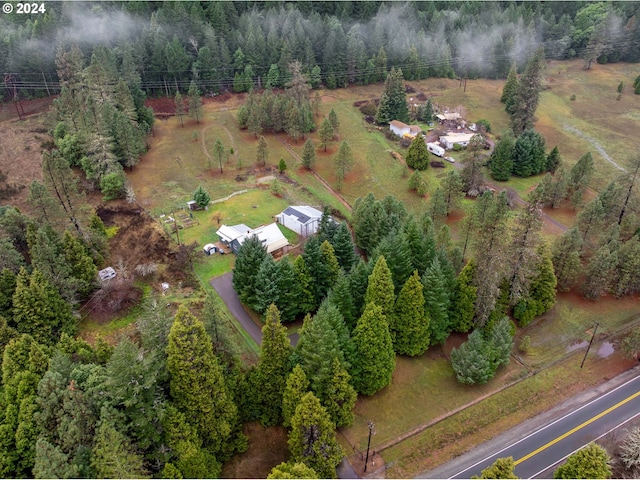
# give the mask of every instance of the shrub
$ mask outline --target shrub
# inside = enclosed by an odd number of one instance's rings
[[[478,126],[483,126],[486,133],[490,133],[491,131],[491,126],[489,121],[485,119],[481,119],[476,122],[477,127]]]
[[[103,176],[100,181],[100,188],[102,192],[104,201],[107,201],[124,197],[125,193],[125,175],[123,171],[109,173]]]
[[[281,158],[278,165],[279,172],[282,174],[287,168],[287,166],[285,160],[282,158]]]
[[[431,160],[430,165],[434,168],[443,168],[445,167],[444,162],[440,161],[434,161],[436,160],[432,161]]]
[[[376,113],[377,113],[377,109],[376,105],[372,102],[368,102],[360,106],[360,111],[363,115],[375,117]]]
[[[385,137],[390,140],[395,141],[401,140],[400,139],[400,137],[393,132],[389,129],[388,128],[385,132]]]
[[[460,151],[464,148],[459,144],[454,144],[453,146],[453,150],[457,152],[458,151]]]
[[[622,93],[624,89],[624,82],[620,82],[617,88],[617,92],[620,93]]]
[[[524,354],[528,353],[528,352],[530,348],[531,340],[529,335],[524,335],[526,336],[523,336],[518,347],[519,351]]]
[[[576,99],[576,95],[574,94],[572,94],[570,98],[571,101],[575,101]]]
[[[410,145],[412,141],[411,139],[407,137],[404,137],[400,140],[399,145],[403,148],[408,148]]]
[[[279,180],[278,179],[274,179],[271,184],[271,193],[276,196],[281,196],[283,193],[283,189],[281,184]]]

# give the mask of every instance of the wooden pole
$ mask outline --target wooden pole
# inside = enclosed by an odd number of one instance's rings
[[[597,329],[600,323],[596,322],[593,334],[588,346],[587,351],[586,351],[580,366],[580,368],[582,368],[584,364],[591,347],[596,334]]]

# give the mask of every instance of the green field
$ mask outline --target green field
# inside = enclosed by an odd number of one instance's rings
[[[210,205],[208,211],[194,212],[199,225],[180,231],[183,241],[197,241],[200,245],[212,241],[217,227],[216,213],[225,224],[244,223],[252,227],[268,222],[289,204],[329,205],[348,217],[348,212],[332,193],[303,168],[283,143],[292,142],[284,136],[265,135],[269,148],[268,165],[255,165],[256,138],[238,129],[234,111],[207,104],[202,124],[189,123],[182,129],[177,119],[158,122],[152,148],[129,178],[141,204],[153,212],[170,212],[183,206],[197,186],[202,184],[214,200],[247,188],[249,192],[222,203]],[[639,312],[637,299],[586,302],[575,295],[561,294],[555,308],[517,335],[529,334],[532,346],[527,354],[521,354],[524,366],[514,361],[486,386],[466,387],[457,383],[444,353],[435,348],[417,359],[398,357],[393,384],[372,397],[358,399],[355,424],[342,430],[342,443],[346,450],[366,448],[367,420],[374,420],[377,433],[372,442],[377,447],[482,395],[487,395],[526,375],[532,369],[545,369],[569,356],[571,345],[589,339],[589,329],[599,320],[602,335],[617,333]],[[596,192],[621,173],[604,156],[625,167],[631,154],[637,153],[637,133],[640,129],[640,96],[625,90],[621,101],[616,101],[618,83],[632,84],[639,70],[635,64],[594,65],[590,71],[582,71],[582,61],[550,62],[547,67],[535,127],[544,134],[548,151],[556,144],[567,166],[571,166],[588,150],[595,156],[596,172],[592,186]],[[352,102],[377,97],[383,86],[379,85],[322,92],[322,116],[335,108],[340,122],[338,136],[325,152],[318,148],[315,171],[335,189],[333,160],[341,141],[346,140],[354,151],[354,164],[340,193],[352,205],[358,197],[372,192],[378,197],[391,194],[404,201],[411,212],[422,214],[428,201],[408,191],[401,164],[389,154],[389,150],[407,153],[396,144],[387,140],[377,128],[364,122]],[[509,389],[483,407],[439,424],[439,430],[418,435],[382,453],[385,460],[394,464],[394,475],[410,475],[435,462],[430,443],[441,449],[459,441],[459,446],[441,455],[439,461],[470,446],[471,425],[482,415],[484,427],[494,421],[497,427],[485,429],[488,435],[508,426],[507,413],[513,422],[536,413],[541,407],[521,400],[520,395],[540,395],[544,408],[559,399],[552,391],[565,384],[576,390],[591,384],[591,378],[571,376],[568,369],[529,380]],[[486,118],[498,135],[508,126],[508,118],[499,99],[504,81],[494,80],[469,80],[465,93],[456,80],[430,79],[410,84],[418,91],[433,97],[433,103],[442,107],[460,109],[469,121]],[[232,255],[201,258],[194,267],[202,283],[232,268]],[[282,157],[288,165],[288,180],[282,179],[283,197],[272,196],[267,183],[259,187],[259,178],[278,174],[274,167]],[[218,137],[235,152],[222,168],[207,168],[207,155]],[[501,184],[515,189],[523,199],[541,177],[515,180]],[[545,212],[563,224],[571,227],[575,213],[569,207]],[[442,170],[427,169],[426,175],[431,192],[437,187]],[[300,156],[303,140],[289,147]],[[549,236],[559,234],[557,229],[544,232]],[[470,206],[474,200],[464,200],[464,206]],[[310,136],[319,145],[316,132]]]

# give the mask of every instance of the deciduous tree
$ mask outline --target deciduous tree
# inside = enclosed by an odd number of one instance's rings
[[[566,463],[557,468],[554,472],[554,478],[559,479],[587,478],[596,479],[606,479],[611,477],[612,472],[610,466],[610,457],[606,450],[600,446],[594,443],[590,444],[568,457]]]

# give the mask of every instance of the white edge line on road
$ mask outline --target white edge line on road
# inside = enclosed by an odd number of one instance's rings
[[[537,478],[541,474],[546,471],[552,468],[575,453],[583,448],[590,443],[596,441],[625,424],[639,416],[640,412],[636,413],[636,414],[617,425],[613,427],[606,432],[597,437],[586,444],[583,445],[569,454],[563,457],[554,463],[548,466],[544,469],[538,472],[529,478]]]
[[[597,397],[574,410],[568,413],[548,424],[529,434],[512,444],[501,449],[482,459],[470,466],[449,477],[449,479],[458,476],[491,458],[541,432],[559,422],[583,409],[620,389],[632,382],[639,380],[640,376],[636,376],[602,395]]]

